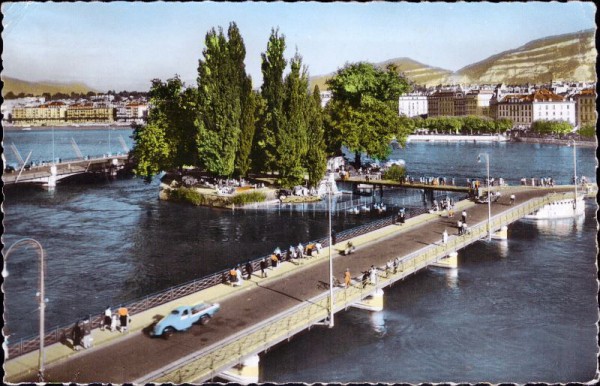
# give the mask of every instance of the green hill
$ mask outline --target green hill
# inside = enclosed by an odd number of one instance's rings
[[[35,96],[40,96],[46,92],[51,94],[62,93],[70,94],[72,92],[83,94],[90,92],[98,92],[98,91],[82,83],[74,82],[67,83],[51,82],[31,82],[8,77],[3,76],[2,79],[4,83],[2,93],[5,96],[9,91],[16,95],[20,93],[28,94],[32,94]]]

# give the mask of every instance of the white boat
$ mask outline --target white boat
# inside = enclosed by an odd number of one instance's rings
[[[573,198],[557,201],[546,205],[531,214],[524,216],[527,219],[543,220],[552,219],[560,219],[577,217],[585,214],[585,208],[584,195],[578,195],[576,205]]]
[[[31,131],[31,127],[25,127],[20,130],[24,131]]]

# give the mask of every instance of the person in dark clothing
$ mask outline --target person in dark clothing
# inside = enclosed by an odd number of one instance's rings
[[[405,208],[401,208],[399,212],[399,220],[401,224],[405,223]]]
[[[369,281],[369,273],[370,272],[366,271],[364,273],[363,271],[362,281],[363,287],[364,289]]]
[[[78,320],[73,327],[71,331],[71,338],[73,342],[73,349],[78,350],[82,347],[83,331],[80,320],[79,322]]]
[[[336,244],[337,242],[337,236],[335,231],[332,231],[331,235],[332,239],[332,244],[333,244],[332,246]]]
[[[249,262],[247,262],[245,266],[246,276],[247,274],[247,280],[250,280],[251,277],[253,272],[253,267],[251,263]]]
[[[261,278],[263,278],[267,277],[266,268],[267,270],[268,265],[266,259],[267,258],[263,258],[260,263],[261,274]]]

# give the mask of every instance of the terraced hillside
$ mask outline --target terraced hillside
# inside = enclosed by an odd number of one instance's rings
[[[588,30],[575,33],[555,36],[532,41],[514,50],[506,51],[490,57],[480,62],[465,67],[456,72],[456,77],[460,83],[498,83],[503,82],[507,84],[532,83],[567,80],[586,81],[596,81],[595,67],[596,63],[595,30]]]
[[[400,73],[404,74],[410,81],[416,84],[430,86],[441,84],[492,84],[503,83],[507,84],[540,83],[565,80],[572,81],[584,81],[591,82],[596,81],[597,77],[595,69],[597,52],[595,44],[595,29],[534,40],[514,50],[505,51],[454,72],[444,69],[427,65],[405,57],[387,60],[374,65],[382,68],[391,63],[396,65]],[[310,77],[312,87],[317,83],[322,91],[326,89],[325,80],[334,74]]]

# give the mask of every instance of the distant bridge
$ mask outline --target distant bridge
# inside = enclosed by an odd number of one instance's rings
[[[128,155],[119,155],[115,156],[106,156],[94,158],[65,161],[58,163],[30,167],[26,169],[24,165],[17,170],[11,173],[4,173],[3,180],[5,185],[12,185],[26,183],[39,183],[49,187],[54,187],[58,181],[70,177],[86,173],[101,173],[108,175],[115,176],[119,170],[124,169],[128,162]]]

